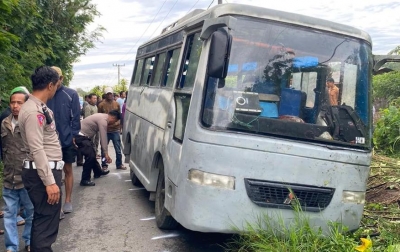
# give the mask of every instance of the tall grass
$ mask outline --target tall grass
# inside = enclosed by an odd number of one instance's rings
[[[311,226],[309,218],[302,210],[297,200],[293,205],[294,217],[290,223],[286,223],[281,216],[272,217],[267,215],[262,216],[258,218],[255,224],[248,223],[243,231],[240,231],[238,236],[235,236],[231,241],[226,244],[226,251],[253,252],[269,251],[274,252],[310,252],[319,251],[334,252],[341,251],[345,252],[349,251],[354,252],[355,248],[358,244],[352,237],[344,235],[346,228],[339,224],[332,222],[328,224],[328,232],[324,232],[320,229]]]

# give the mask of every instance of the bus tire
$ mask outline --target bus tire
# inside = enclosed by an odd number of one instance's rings
[[[166,230],[174,229],[178,226],[178,222],[174,219],[170,213],[165,207],[164,202],[165,204],[165,178],[163,166],[162,161],[160,161],[161,163],[159,166],[160,173],[159,174],[157,185],[155,203],[155,211],[156,221],[158,228],[163,229],[168,229]]]
[[[136,175],[135,174],[133,170],[130,170],[130,175],[131,181],[133,185],[139,187],[137,186],[142,186],[141,182],[140,181]]]

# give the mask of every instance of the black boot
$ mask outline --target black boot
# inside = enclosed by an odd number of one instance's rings
[[[102,170],[102,172],[100,174],[94,175],[94,178],[100,178],[98,177],[106,175],[111,171],[107,170]]]
[[[80,183],[81,186],[95,186],[95,183],[93,181],[87,180],[82,180]]]

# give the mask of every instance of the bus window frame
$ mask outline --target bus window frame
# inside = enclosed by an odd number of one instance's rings
[[[153,78],[154,67],[156,59],[156,55],[152,54],[154,55],[150,55],[144,58],[144,62],[142,68],[142,76],[139,86],[144,87],[149,87],[152,79]],[[151,72],[150,81],[149,79],[147,83],[148,75],[146,79],[143,78],[145,77],[144,74],[146,69],[145,69],[148,58],[149,59],[151,60],[150,63],[154,57],[153,68],[153,69],[150,69],[148,74],[150,74],[150,70]]]
[[[160,51],[162,52],[158,52],[155,56],[156,57],[155,60],[153,70],[154,74],[152,74],[151,80],[149,84],[149,87],[154,87],[159,88],[161,85],[161,81],[159,80],[155,80],[155,76],[157,75],[159,59],[160,59],[160,55],[165,54],[164,62],[161,66],[161,74],[159,77],[159,79],[161,79],[164,73],[166,59],[167,55],[167,51]]]
[[[163,72],[161,78],[162,76],[162,80],[160,82],[160,86],[161,88],[174,89],[174,80],[172,81],[172,85],[170,86],[169,87],[165,81],[165,80],[168,69],[167,65],[173,56],[174,56],[173,53],[175,50],[179,49],[179,52],[183,49],[182,48],[182,43],[180,43],[180,44],[173,47],[171,47],[165,50],[166,54],[167,54],[166,57]],[[179,60],[180,52],[177,60],[179,65]],[[172,57],[170,54],[172,51]],[[176,74],[175,74],[174,79],[176,76]],[[176,70],[175,72],[176,73]],[[168,79],[167,80],[168,82]]]
[[[181,64],[179,70],[179,76],[176,81],[175,85],[175,89],[178,90],[186,90],[191,92],[194,88],[194,84],[190,87],[189,88],[185,87],[184,82],[182,86],[181,83],[183,75],[185,63],[187,59],[187,57],[190,52],[188,44],[190,38],[192,42],[192,47],[193,45],[195,40],[194,39],[196,35],[197,32],[199,36],[200,39],[201,34],[201,30],[197,29],[189,32],[185,35],[185,39],[183,42],[184,47],[184,51],[181,60]],[[186,70],[190,69],[189,68],[190,60],[188,66]],[[186,73],[185,78],[188,77]],[[200,56],[198,60],[200,61]]]
[[[143,61],[145,58],[140,58],[138,59],[137,59],[135,64],[135,68],[132,80],[131,81],[131,85],[136,86],[140,86],[141,81],[143,73],[143,66],[144,62]],[[136,76],[139,65],[139,63],[142,59],[142,64],[141,72],[139,78],[138,83],[135,83]]]

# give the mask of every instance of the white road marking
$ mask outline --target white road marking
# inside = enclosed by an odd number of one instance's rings
[[[146,188],[130,188],[132,189],[128,189],[131,191],[142,190]]]
[[[131,182],[131,180],[125,180],[125,182]]]
[[[153,220],[156,218],[154,217],[150,217],[149,218],[145,218],[139,219],[142,221]]]
[[[111,173],[109,174],[115,175],[120,179],[122,179],[122,177],[120,173]]]
[[[162,239],[171,238],[177,237],[180,235],[177,233],[173,233],[169,234],[160,236],[157,236],[150,239],[154,240]]]

